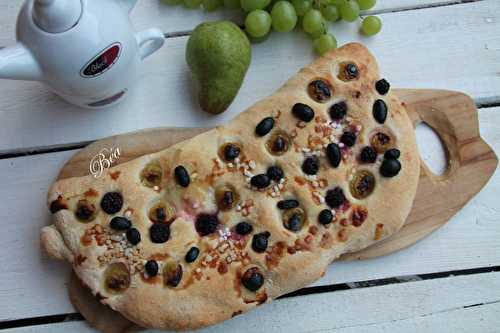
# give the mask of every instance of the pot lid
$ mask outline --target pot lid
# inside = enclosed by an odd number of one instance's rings
[[[82,4],[80,0],[34,0],[33,11],[33,19],[37,26],[44,31],[50,33],[61,33],[69,30],[77,24],[82,13]]]

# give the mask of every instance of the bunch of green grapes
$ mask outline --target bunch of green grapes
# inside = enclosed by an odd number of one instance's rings
[[[298,27],[313,39],[313,49],[319,56],[337,47],[336,37],[328,32],[327,21],[336,22],[341,20],[353,23],[359,19],[361,10],[366,10],[375,6],[377,0],[160,0],[164,3],[172,5],[182,4],[189,8],[198,8],[202,6],[207,11],[213,11],[222,6],[233,9],[241,9],[247,13],[245,21],[245,31],[252,41],[258,42],[266,39],[272,30],[279,32],[288,32]],[[372,36],[380,32],[383,23],[377,16],[367,16],[361,20],[360,31],[363,35]]]

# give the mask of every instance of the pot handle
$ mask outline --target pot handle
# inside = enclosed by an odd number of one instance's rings
[[[137,43],[139,47],[139,54],[142,60],[143,60],[158,50],[164,45],[165,39],[163,32],[160,30],[155,28],[151,28],[137,33],[135,35]]]

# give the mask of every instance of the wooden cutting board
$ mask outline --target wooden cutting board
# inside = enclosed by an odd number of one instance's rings
[[[454,215],[485,185],[496,169],[498,161],[494,151],[480,138],[477,110],[471,98],[464,94],[458,92],[438,90],[415,90],[403,89],[395,91],[406,107],[414,126],[424,121],[437,132],[443,142],[448,158],[448,169],[441,175],[434,175],[422,161],[418,188],[412,209],[402,229],[392,237],[358,252],[344,255],[339,260],[361,260],[385,255],[412,245],[443,225]],[[145,130],[111,137],[94,142],[74,155],[64,166],[58,176],[58,180],[70,177],[88,175],[90,160],[104,148],[120,148],[121,155],[117,163],[123,163],[142,155],[158,151],[208,130],[204,129],[165,127]],[[113,333],[122,332],[134,326],[119,314],[101,305],[79,285],[77,278],[73,276],[72,281],[69,285],[70,297],[74,305],[91,324],[102,331]]]

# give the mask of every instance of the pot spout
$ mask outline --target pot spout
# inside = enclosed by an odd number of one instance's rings
[[[42,73],[38,64],[29,50],[19,43],[18,44],[0,49],[0,78],[5,79],[21,80],[36,81],[40,81],[42,77]]]

